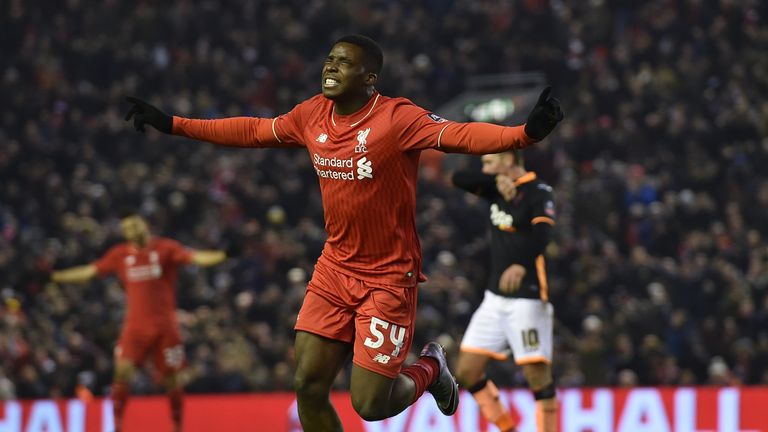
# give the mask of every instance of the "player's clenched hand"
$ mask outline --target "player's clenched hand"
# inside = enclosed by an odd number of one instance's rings
[[[552,88],[548,86],[544,89],[539,97],[537,102],[529,114],[524,130],[529,137],[537,140],[541,140],[547,136],[563,118],[564,115],[561,109],[559,100],[550,96]]]
[[[173,120],[172,116],[166,114],[154,106],[134,97],[127,97],[126,100],[132,104],[125,117],[126,122],[133,118],[134,128],[138,131],[145,132],[144,124],[149,124],[159,131],[170,134],[172,130]]]
[[[514,181],[511,177],[506,175],[501,174],[496,176],[496,183],[497,189],[502,196],[506,201],[510,201],[516,194],[517,190]]]
[[[504,271],[499,281],[499,288],[502,293],[513,293],[519,290],[523,279],[526,273],[526,269],[522,265],[516,264],[512,264]]]

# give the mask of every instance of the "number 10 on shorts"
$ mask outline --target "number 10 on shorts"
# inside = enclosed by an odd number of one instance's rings
[[[539,337],[537,329],[529,329],[527,330],[522,330],[521,333],[524,349],[528,351],[535,350],[539,348]]]
[[[389,336],[391,341],[395,348],[390,355],[397,358],[404,343],[405,332],[406,328],[392,324],[376,317],[372,317],[370,325],[370,333],[376,338],[375,340],[368,337],[364,340],[364,345],[374,349],[379,348],[384,344],[385,336],[379,328],[385,330],[390,329]]]

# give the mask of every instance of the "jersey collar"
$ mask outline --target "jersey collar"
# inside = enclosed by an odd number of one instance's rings
[[[330,117],[331,115],[331,123],[335,126],[344,126],[355,127],[370,115],[375,107],[381,95],[378,91],[374,90],[373,94],[367,103],[361,109],[354,113],[347,115],[339,115],[335,113],[333,104],[331,104]]]
[[[527,173],[520,177],[514,180],[514,186],[516,187],[529,182],[534,181],[537,177],[535,173],[536,172],[527,172]]]

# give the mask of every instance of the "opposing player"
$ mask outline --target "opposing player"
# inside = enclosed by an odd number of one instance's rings
[[[461,344],[456,379],[474,396],[484,417],[504,432],[515,431],[515,423],[508,410],[500,401],[497,386],[484,375],[488,360],[506,360],[510,346],[516,362],[520,366],[536,401],[537,432],[555,432],[557,428],[557,405],[551,370],[553,319],[553,308],[548,299],[547,278],[543,253],[551,238],[551,229],[555,222],[555,213],[552,188],[537,178],[535,173],[526,171],[521,150],[500,153],[482,156],[482,172],[458,172],[453,174],[453,181],[456,186],[483,197],[490,201],[491,241],[491,264],[483,301],[472,317]]]
[[[187,264],[211,266],[226,260],[226,252],[219,250],[192,250],[171,239],[152,236],[144,219],[136,213],[126,212],[120,218],[121,230],[126,242],[115,245],[101,258],[90,264],[52,272],[51,281],[58,283],[84,283],[98,276],[116,274],[125,289],[127,309],[119,341],[115,349],[116,363],[112,394],[116,431],[120,432],[129,392],[130,382],[137,367],[142,365],[147,357],[151,356],[158,371],[162,375],[169,398],[173,423],[176,431],[181,431],[183,385],[178,376],[185,362],[184,351],[176,318],[176,297],[175,292],[178,267]]]
[[[343,429],[329,398],[330,386],[352,351],[351,395],[353,407],[364,420],[379,420],[396,415],[420,397],[426,389],[431,392],[444,415],[454,414],[458,403],[458,386],[447,367],[443,348],[435,342],[427,343],[416,362],[403,369],[403,363],[412,342],[418,283],[423,280],[421,252],[415,226],[416,183],[420,151],[429,148],[452,152],[484,154],[525,147],[545,137],[563,117],[556,99],[548,98],[549,88],[543,93],[524,126],[507,127],[478,123],[457,123],[446,120],[402,98],[389,98],[374,90],[383,64],[383,54],[377,43],[364,36],[353,35],[338,39],[325,59],[320,84],[323,92],[301,103],[285,115],[270,119],[241,117],[213,120],[196,120],[171,116],[136,98],[125,120],[133,119],[135,128],[142,131],[147,123],[161,131],[221,145],[243,147],[304,147],[309,154],[319,179],[328,238],[311,279],[295,327],[297,333],[295,342],[297,369],[294,381],[300,419],[305,431],[335,431]]]

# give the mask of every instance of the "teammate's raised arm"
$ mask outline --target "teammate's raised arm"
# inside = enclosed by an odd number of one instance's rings
[[[221,250],[194,250],[192,253],[191,262],[196,265],[203,267],[213,266],[222,262],[229,256],[225,251]]]
[[[51,273],[51,281],[58,283],[72,283],[74,284],[85,283],[91,280],[98,274],[96,266],[92,264],[83,265],[61,270],[55,271]]]

